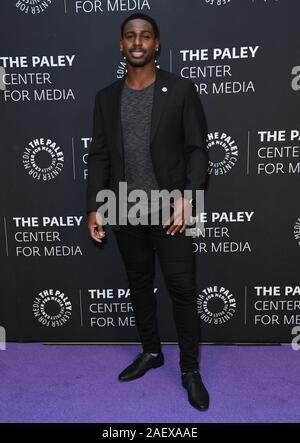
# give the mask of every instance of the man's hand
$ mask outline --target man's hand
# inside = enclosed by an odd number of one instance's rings
[[[90,235],[92,239],[100,243],[101,243],[103,238],[105,238],[105,232],[103,228],[102,221],[102,215],[98,212],[90,212],[88,215],[88,230]]]
[[[163,227],[167,228],[167,234],[175,235],[177,232],[182,233],[186,228],[189,220],[192,213],[192,206],[188,199],[183,198],[179,198],[173,202],[175,203],[171,204],[174,209],[173,213],[168,220],[164,223]]]

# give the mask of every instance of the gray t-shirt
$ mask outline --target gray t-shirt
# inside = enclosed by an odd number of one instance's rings
[[[121,102],[121,117],[124,152],[125,176],[128,188],[128,193],[135,189],[141,189],[147,192],[148,198],[148,205],[142,203],[146,213],[150,211],[150,191],[158,188],[157,181],[154,172],[151,158],[150,147],[150,139],[151,121],[154,87],[154,83],[141,90],[130,89],[125,83],[122,93]],[[136,203],[128,203],[128,209]]]

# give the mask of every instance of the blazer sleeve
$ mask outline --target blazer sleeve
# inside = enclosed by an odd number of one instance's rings
[[[199,95],[193,82],[188,82],[188,86],[185,98],[183,115],[184,123],[184,135],[185,143],[184,147],[185,151],[185,190],[193,190],[193,199],[196,198],[195,190],[203,190],[208,176],[208,155],[206,147],[207,127],[205,115],[202,106]]]
[[[88,167],[88,173],[86,195],[86,212],[97,211],[99,205],[96,201],[96,196],[99,191],[108,187],[110,175],[110,160],[106,140],[103,116],[101,109],[99,91],[95,98],[93,117],[93,123],[92,140],[90,144],[87,163]]]

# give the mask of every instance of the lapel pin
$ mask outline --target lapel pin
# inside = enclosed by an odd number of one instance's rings
[[[168,88],[167,87],[163,87],[162,90],[164,93],[167,92]]]

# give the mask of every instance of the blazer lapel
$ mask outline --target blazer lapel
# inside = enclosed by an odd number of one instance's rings
[[[112,102],[111,101],[112,110],[111,114],[113,121],[113,131],[115,139],[115,144],[120,155],[123,160],[123,149],[122,136],[121,113],[121,96],[122,90],[124,85],[125,77],[124,77],[114,84],[114,93],[111,98]]]
[[[155,134],[158,127],[159,122],[164,110],[165,105],[168,99],[169,93],[169,76],[167,72],[156,68],[156,80],[154,89],[154,93],[152,109],[151,129],[150,136],[150,145],[152,142]]]

